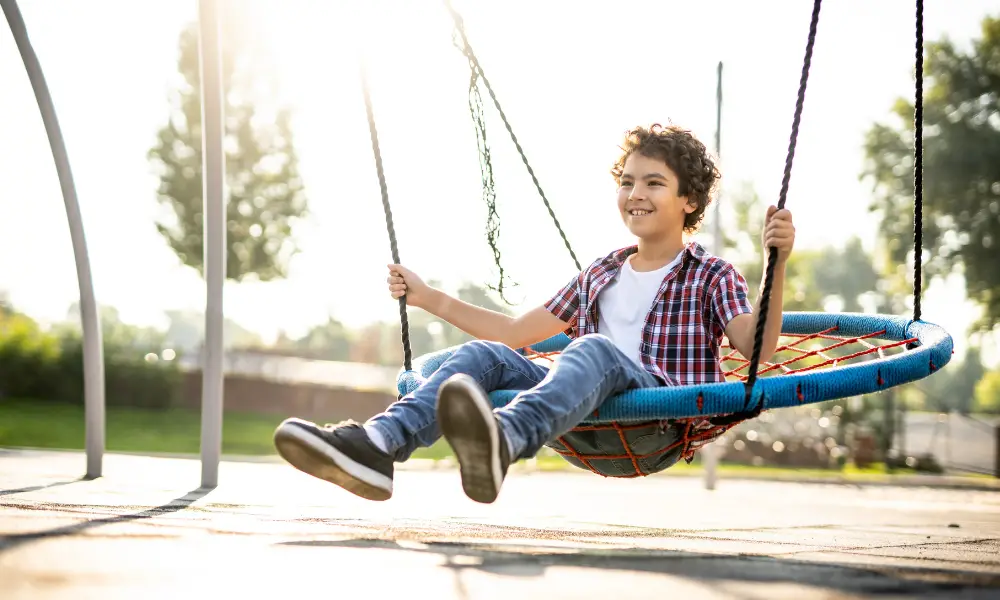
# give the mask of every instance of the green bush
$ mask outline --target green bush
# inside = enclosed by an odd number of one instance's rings
[[[34,321],[24,315],[13,314],[0,317],[0,390],[5,396],[38,397],[50,397],[58,391],[58,373],[57,366],[61,350],[58,338],[42,332]]]
[[[84,399],[83,354],[82,338],[78,332],[64,329],[57,333],[42,331],[34,321],[22,314],[0,315],[0,397],[18,397],[77,404],[82,404]],[[139,347],[116,340],[104,344],[105,382],[107,405],[149,408],[166,408],[172,405],[180,390],[182,375],[174,361],[146,361],[145,356],[157,349]]]

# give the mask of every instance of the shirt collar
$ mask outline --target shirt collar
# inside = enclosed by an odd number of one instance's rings
[[[611,254],[605,261],[605,266],[617,270],[621,268],[628,257],[637,252],[637,245],[632,245],[621,249]],[[682,251],[686,256],[698,261],[702,261],[707,255],[706,250],[699,244],[695,241],[690,241]]]

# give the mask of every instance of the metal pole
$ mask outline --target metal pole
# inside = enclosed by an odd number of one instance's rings
[[[717,66],[716,111],[715,152],[717,160],[721,162],[721,118],[722,96],[722,78],[723,64],[720,60]],[[714,210],[713,235],[714,253],[720,256],[723,251],[723,244],[721,224],[721,210],[720,206],[721,194],[721,186],[719,186],[716,191],[715,205]]]
[[[1,5],[30,80],[47,134],[63,196],[74,254],[80,297],[80,307],[83,336],[83,352],[85,421],[86,478],[96,478],[102,476],[102,462],[105,445],[105,390],[102,336],[83,222],[67,152],[55,111],[53,102],[38,59],[30,43],[22,16],[15,0],[0,0]]]
[[[206,305],[203,361],[201,443],[202,487],[217,487],[221,447],[224,375],[223,370],[223,288],[226,274],[225,248],[226,244],[224,184],[225,169],[223,143],[224,103],[222,85],[220,15],[218,0],[199,0],[199,47],[201,80],[204,230],[204,253],[206,292]]]
[[[952,430],[951,426],[953,409],[949,409],[947,414],[945,448],[945,470],[951,468],[952,462],[951,448]]]
[[[895,470],[892,464],[892,459],[890,455],[894,447],[895,430],[894,423],[896,411],[895,410],[895,389],[888,389],[884,395],[885,401],[885,407],[883,413],[883,425],[884,429],[882,443],[883,447],[882,452],[886,471],[891,473]]]
[[[994,442],[995,448],[995,470],[994,474],[996,478],[1000,479],[1000,425],[996,425],[995,438]]]
[[[717,442],[712,442],[703,447],[704,483],[705,489],[714,490],[716,486],[718,456],[719,448],[716,446]],[[717,66],[716,113],[715,148],[716,159],[721,161],[721,117],[722,95],[722,74],[723,64],[720,60]],[[713,225],[713,250],[716,255],[721,255],[723,251],[723,244],[721,224],[721,212],[720,208],[721,186],[716,191]]]

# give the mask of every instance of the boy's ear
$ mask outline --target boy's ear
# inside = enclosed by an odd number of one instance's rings
[[[697,202],[692,200],[688,200],[684,205],[684,209],[687,214],[693,213],[698,207]]]

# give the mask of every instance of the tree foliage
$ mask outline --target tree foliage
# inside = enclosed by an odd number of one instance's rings
[[[976,387],[981,381],[986,371],[981,359],[979,347],[971,346],[966,352],[961,362],[953,364],[913,383],[902,389],[904,402],[913,407],[921,407],[928,410],[945,412],[956,411],[962,414],[967,414],[975,410]]]
[[[1000,368],[987,372],[984,377],[980,380],[975,390],[975,398],[976,402],[975,406],[977,411],[997,414],[1000,413]]]
[[[784,311],[823,311],[828,301],[835,298],[840,300],[841,311],[861,312],[861,298],[877,289],[879,277],[872,260],[857,238],[852,238],[841,248],[806,249],[798,247],[791,254],[786,265],[784,304]],[[766,207],[752,187],[743,185],[729,197],[736,223],[733,232],[725,241],[726,246],[742,258],[734,261],[752,289],[763,281],[764,253],[761,237]]]
[[[997,257],[1000,253],[1000,18],[987,18],[982,22],[982,36],[972,42],[970,50],[964,52],[947,39],[927,44],[925,65],[923,203],[924,266],[929,279],[961,268],[966,279],[967,296],[984,307],[983,329],[1000,322],[1000,271],[997,267]],[[868,161],[861,176],[873,181],[875,194],[872,210],[880,215],[880,234],[892,261],[900,265],[912,259],[914,186],[913,133],[914,106],[912,100],[899,98],[892,108],[893,123],[875,123],[867,133],[864,146]]]
[[[372,323],[360,329],[352,329],[331,316],[326,322],[315,325],[302,336],[294,339],[284,335],[279,336],[275,344],[276,351],[319,359],[358,362],[396,366],[402,365],[403,358],[399,321]],[[437,350],[470,341],[473,337],[423,310],[412,309],[408,313],[410,348],[415,357]],[[487,288],[465,282],[457,291],[457,297],[466,302],[506,314],[511,313]],[[440,282],[428,281],[429,285],[440,288]]]
[[[232,24],[232,19],[224,19],[222,72],[225,95],[225,120],[227,253],[226,278],[238,281],[251,277],[264,281],[286,277],[289,259],[298,251],[292,235],[293,223],[307,214],[307,203],[290,125],[291,117],[288,108],[267,106],[274,101],[262,71],[255,63],[252,47],[244,28]],[[165,211],[155,226],[183,263],[204,273],[203,204],[199,44],[197,27],[193,23],[182,31],[179,41],[179,71],[182,81],[172,98],[170,117],[159,133],[149,157],[159,176],[158,199]]]

